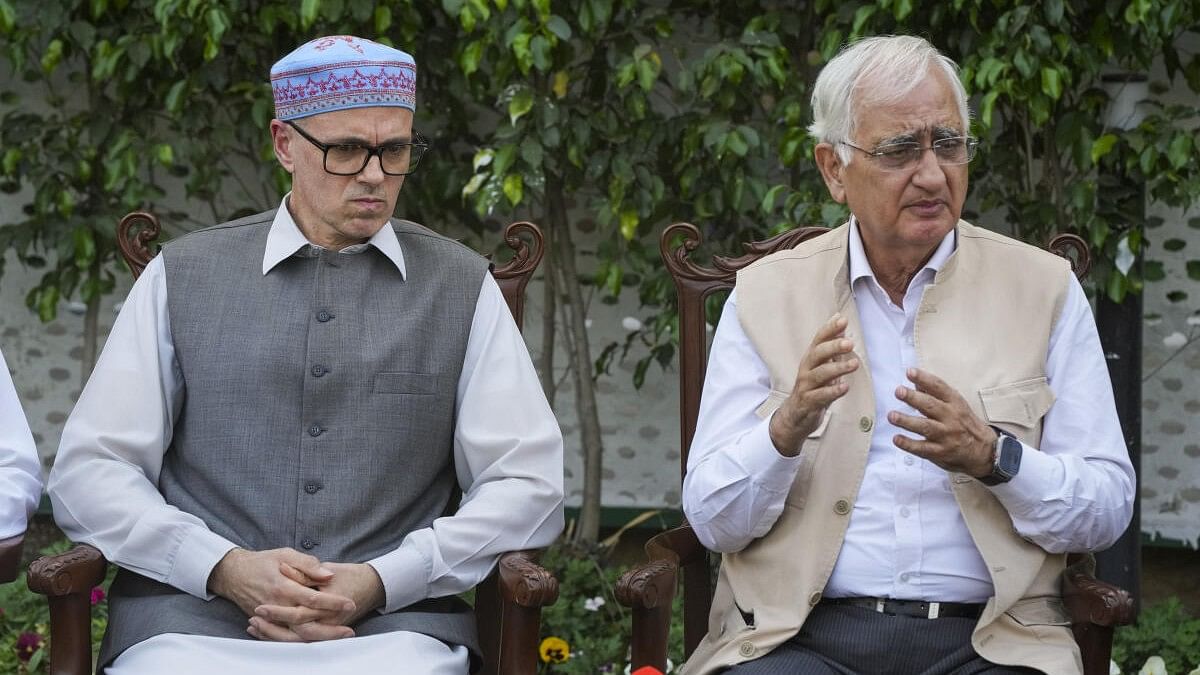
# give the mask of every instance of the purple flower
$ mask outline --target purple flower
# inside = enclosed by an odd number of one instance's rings
[[[22,661],[28,661],[44,644],[44,638],[36,632],[27,631],[20,634],[16,641],[15,648],[18,658]]]
[[[91,591],[90,600],[90,604],[94,606],[104,601],[106,595],[102,587],[96,585]]]

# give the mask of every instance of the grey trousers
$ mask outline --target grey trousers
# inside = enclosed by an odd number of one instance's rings
[[[946,618],[930,619],[885,615],[864,608],[822,604],[815,607],[798,634],[764,656],[726,670],[727,675],[1036,675],[1039,671],[1027,668],[998,665],[985,660],[971,646],[970,637],[977,620],[969,618]]]

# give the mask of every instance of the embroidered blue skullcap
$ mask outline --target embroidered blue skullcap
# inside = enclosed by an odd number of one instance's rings
[[[315,39],[301,46],[275,63],[271,70],[276,117],[281,120],[291,120],[336,110],[377,106],[403,107],[415,111],[416,64],[412,56],[402,51],[368,40],[352,36],[329,36]]]

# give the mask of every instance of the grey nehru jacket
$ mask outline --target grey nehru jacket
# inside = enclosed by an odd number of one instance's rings
[[[406,275],[373,246],[356,255],[329,251],[291,256],[263,275],[263,257],[274,210],[192,233],[163,248],[170,326],[185,395],[158,483],[166,502],[203,520],[213,532],[250,551],[290,547],[333,562],[366,562],[398,547],[405,536],[453,509],[456,481],[452,455],[457,385],[487,261],[466,247],[407,221],[391,221],[404,254]],[[247,616],[231,602],[219,597],[206,601],[122,568],[110,591],[110,619],[98,663],[106,665],[131,645],[163,632],[246,639]],[[470,608],[455,598],[428,599],[391,614],[372,613],[352,627],[359,636],[402,630],[419,632],[478,651]]]

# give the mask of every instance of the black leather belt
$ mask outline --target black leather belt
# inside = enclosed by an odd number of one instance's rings
[[[862,597],[851,597],[849,598],[822,598],[821,604],[854,606],[872,610],[883,614],[932,619],[947,617],[979,618],[986,604],[976,603],[933,602],[925,601]]]

